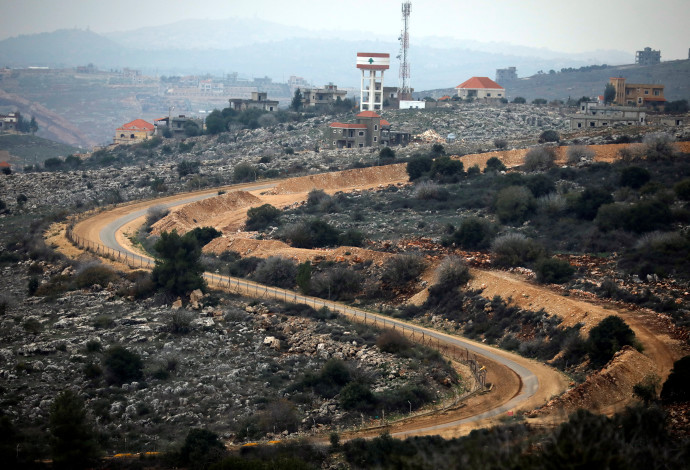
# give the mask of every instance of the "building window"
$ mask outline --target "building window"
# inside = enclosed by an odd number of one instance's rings
[[[377,137],[374,137],[373,140],[375,142],[377,142],[378,138],[377,140]]]
[[[581,128],[582,127],[582,123],[578,122],[577,125],[578,128]]]
[[[364,136],[364,132],[363,131],[359,131],[358,134],[360,136]]]
[[[378,131],[378,125],[375,125],[374,128],[375,131]]]
[[[488,97],[491,97],[491,93],[486,93],[487,98]]]
[[[131,139],[134,139],[135,137],[134,133],[133,135],[132,133],[130,136]]]
[[[335,146],[336,145],[336,141],[332,141],[334,142],[331,144]]]
[[[359,147],[361,148],[365,146],[364,145],[363,143],[359,143]]]
[[[595,122],[593,121],[590,122],[590,127],[595,127]]]
[[[645,89],[644,92],[645,95],[649,95],[649,90]]]
[[[602,122],[602,126],[607,126],[607,122]]]
[[[660,96],[660,90],[656,89],[653,92],[654,96]]]
[[[637,102],[638,104],[642,104],[643,103],[643,99],[642,97],[638,97]]]

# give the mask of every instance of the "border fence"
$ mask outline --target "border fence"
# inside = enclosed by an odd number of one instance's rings
[[[344,315],[355,321],[370,324],[379,329],[395,330],[417,343],[436,349],[444,356],[468,366],[475,379],[475,387],[470,393],[484,390],[486,386],[486,369],[480,365],[477,355],[466,348],[462,348],[441,340],[441,335],[417,326],[360,309],[320,298],[302,295],[297,292],[259,284],[243,279],[206,272],[204,277],[209,286],[256,298],[268,298],[307,305],[316,309],[327,308]],[[89,240],[75,233],[71,225],[66,228],[66,238],[76,246],[101,257],[124,264],[133,269],[153,269],[156,261],[148,257],[108,247],[100,243]]]

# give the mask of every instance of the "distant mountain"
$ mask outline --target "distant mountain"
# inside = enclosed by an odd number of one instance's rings
[[[365,33],[334,31],[315,31],[285,26],[256,19],[228,20],[188,20],[169,25],[108,34],[101,36],[89,31],[67,30],[11,38],[0,42],[0,64],[12,67],[36,66],[67,67],[91,63],[103,69],[129,67],[140,69],[147,74],[197,74],[210,73],[216,75],[235,72],[246,78],[269,76],[276,82],[284,82],[291,75],[302,76],[318,86],[332,81],[342,87],[359,86],[358,73],[354,66],[356,51],[387,52],[391,54],[391,69],[386,76],[385,83],[396,86],[399,63],[395,59],[400,46],[395,38],[373,37],[367,33],[368,40],[356,40]],[[569,54],[501,43],[484,43],[437,37],[413,40],[410,55],[412,86],[418,90],[454,86],[472,76],[494,76],[497,68],[516,66],[520,76],[528,76],[540,71],[595,64],[632,62],[632,56],[618,51],[598,51],[581,54]]]

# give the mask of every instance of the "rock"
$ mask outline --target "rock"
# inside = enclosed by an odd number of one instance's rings
[[[172,303],[172,307],[170,307],[174,310],[177,310],[183,307],[182,301],[179,297],[177,300]]]

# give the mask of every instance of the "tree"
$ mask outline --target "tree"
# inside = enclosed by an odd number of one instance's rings
[[[191,236],[180,237],[174,229],[172,233],[164,232],[154,246],[154,250],[158,253],[159,257],[152,272],[152,282],[159,288],[167,291],[174,295],[184,295],[196,289],[205,288],[205,282],[202,276],[204,270],[200,261],[201,249],[195,237]]]
[[[36,120],[34,116],[32,116],[29,125],[29,129],[32,134],[35,134],[39,129],[39,127]]]
[[[416,156],[409,160],[406,166],[406,170],[409,176],[410,181],[413,181],[421,177],[430,170],[433,162],[431,158],[424,156]]]
[[[257,177],[257,173],[256,168],[252,165],[248,163],[239,163],[233,170],[233,183],[239,183],[252,181],[256,181]]]
[[[177,170],[179,177],[183,177],[187,175],[194,174],[198,174],[200,167],[200,161],[194,161],[182,160],[177,166]]]
[[[305,294],[309,294],[311,287],[311,283],[312,269],[311,262],[307,260],[303,263],[299,264],[297,268],[296,282],[301,291]]]
[[[543,132],[542,132],[539,137],[539,141],[540,143],[549,142],[559,142],[560,140],[560,135],[554,130],[547,130]]]
[[[555,258],[542,258],[536,263],[535,270],[537,274],[537,281],[544,283],[551,283],[562,284],[570,280],[575,271],[572,265],[566,261]]]
[[[635,334],[625,322],[619,317],[611,315],[602,320],[599,324],[590,330],[588,345],[590,359],[595,366],[600,367],[607,363],[613,356],[618,351],[625,345],[632,345],[635,339]]]
[[[203,429],[191,429],[186,436],[184,443],[179,452],[179,463],[184,466],[188,466],[195,469],[200,468],[207,468],[212,463],[221,459],[225,453],[225,448],[218,435],[211,431]]]
[[[265,229],[272,223],[277,224],[277,223],[281,214],[281,210],[269,204],[265,204],[261,206],[248,209],[247,214],[247,220],[245,224],[245,230],[252,231],[256,231]]]
[[[85,468],[93,466],[99,455],[99,449],[94,437],[94,432],[88,422],[83,400],[72,391],[68,390],[58,395],[52,405],[49,420],[50,440],[53,463],[54,468],[60,469]]]
[[[108,383],[119,384],[127,383],[141,379],[143,376],[143,363],[139,355],[130,351],[122,346],[113,346],[106,351],[104,359],[104,364],[106,368],[107,378]]]
[[[610,83],[609,83],[605,86],[604,95],[604,102],[607,104],[612,103],[615,101],[616,95],[616,90],[614,85]]]
[[[515,97],[512,102],[516,104],[524,104],[526,103],[526,99],[523,97]]]
[[[206,118],[206,130],[208,134],[217,134],[222,132],[226,130],[226,123],[225,119],[222,114],[218,109],[214,109]]]
[[[537,206],[534,197],[529,189],[524,186],[509,186],[498,192],[494,205],[496,214],[503,224],[508,222],[520,223],[524,222]]]
[[[389,147],[384,147],[380,150],[379,154],[379,158],[383,160],[391,160],[395,158],[395,151]]]
[[[487,160],[486,165],[484,171],[485,173],[506,171],[506,166],[498,157],[492,157]]]
[[[294,261],[290,259],[277,256],[272,256],[259,263],[253,275],[253,279],[260,283],[283,288],[291,288],[295,285],[297,272],[297,267]]]
[[[300,89],[298,87],[295,91],[293,98],[291,102],[291,109],[292,109],[297,112],[300,111],[303,105],[303,96]]]
[[[660,396],[663,401],[667,403],[690,401],[690,356],[686,356],[673,363],[673,368],[662,388]]]

